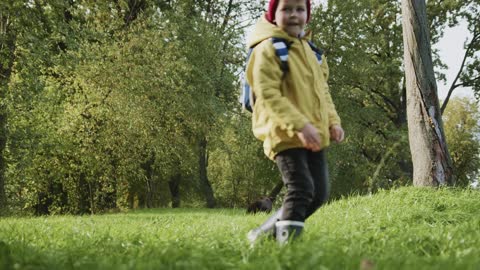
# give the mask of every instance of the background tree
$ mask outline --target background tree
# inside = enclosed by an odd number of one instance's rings
[[[4,187],[9,209],[39,214],[54,213],[94,213],[116,209],[144,207],[185,207],[196,206],[245,207],[250,201],[276,191],[281,178],[274,164],[264,156],[261,143],[252,137],[249,114],[242,113],[237,101],[240,76],[246,53],[243,43],[244,30],[261,15],[267,1],[229,0],[182,0],[50,1],[38,0],[26,2],[8,0],[0,3],[1,43],[1,103],[0,148],[6,175],[0,182]],[[334,199],[353,192],[365,193],[411,182],[412,172],[411,158],[407,146],[405,83],[402,61],[403,51],[399,2],[382,0],[330,0],[327,5],[314,8],[310,27],[316,44],[325,49],[331,71],[331,91],[348,135],[346,144],[332,146],[329,151]],[[476,1],[428,1],[433,43],[439,39],[446,28],[464,17],[474,18]],[[456,168],[465,168],[465,180],[474,178],[475,164],[461,165],[472,152],[462,150],[463,145],[472,145],[465,134],[456,146]],[[434,50],[434,64],[441,69],[443,65]],[[475,53],[464,62],[475,63]]]
[[[473,101],[468,98],[452,98],[444,114],[445,133],[450,151],[452,156],[452,160],[456,178],[456,185],[465,187],[471,184],[478,179],[480,164],[480,144],[479,140],[480,128],[479,124],[480,118],[480,113],[477,102]]]
[[[215,151],[211,153],[211,167],[209,172],[212,179],[216,179],[213,184],[218,196],[219,204],[229,207],[245,207],[251,202],[263,196],[269,196],[271,191],[280,180],[281,182],[281,177],[275,164],[264,155],[262,143],[253,136],[251,129],[251,117],[246,113],[239,114],[234,114],[228,121],[231,123],[226,125],[224,132],[216,143]],[[276,201],[278,204],[281,200]]]
[[[438,100],[436,83],[433,68],[427,22],[425,1],[418,1],[402,0],[404,49],[407,95],[407,109],[410,147],[414,166],[413,183],[418,186],[434,186],[446,184],[453,184],[454,180],[451,161],[444,134],[440,108]]]
[[[413,171],[408,143],[406,115],[406,91],[403,65],[403,48],[400,1],[341,1],[329,0],[328,4],[314,8],[310,27],[313,31],[314,42],[324,48],[331,71],[330,81],[331,91],[347,132],[347,143],[330,148],[330,154],[334,196],[351,192],[366,192],[398,185],[402,185],[411,181]],[[455,26],[462,20],[462,16],[475,17],[476,9],[466,8],[472,4],[464,1],[428,1],[429,23],[432,43],[436,43],[444,34],[446,28]],[[435,49],[433,55],[437,78],[445,79],[444,71],[445,65]]]
[[[12,21],[16,19],[13,14],[15,14],[15,10],[12,1],[3,1],[0,5],[0,60],[1,58],[0,67],[0,211],[6,209],[7,200],[5,190],[5,172],[6,168],[5,151],[7,139],[7,130],[6,126],[7,122],[7,114],[5,100],[6,90],[12,69],[14,60],[15,42],[16,35],[15,31],[12,27]]]
[[[342,119],[347,135],[346,143],[331,148],[330,152],[333,196],[338,196],[352,192],[370,192],[375,190],[405,183],[411,176],[410,152],[400,150],[407,148],[405,101],[405,87],[403,83],[403,72],[401,68],[403,51],[401,36],[401,26],[399,18],[400,6],[397,1],[331,1],[326,6],[315,9],[312,22],[310,26],[314,34],[314,40],[325,52],[331,72],[329,84],[333,98]]]
[[[231,116],[226,107],[235,100],[237,63],[242,55],[238,45],[244,25],[240,23],[251,6],[247,1],[206,1],[201,3],[185,0],[181,1],[117,1],[113,4],[96,2],[35,1],[27,5],[20,5],[16,25],[19,33],[13,54],[17,58],[6,94],[7,111],[11,120],[7,148],[9,164],[7,190],[15,209],[30,209],[38,214],[57,212],[85,213],[114,208],[166,206],[171,200],[171,206],[179,206],[182,197],[187,203],[196,203],[205,194],[210,207],[215,203],[207,168],[210,149],[204,143],[215,140],[224,128],[216,123]],[[207,193],[201,192],[205,186],[211,186]]]

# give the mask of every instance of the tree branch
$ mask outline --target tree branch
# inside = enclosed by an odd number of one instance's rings
[[[458,87],[462,86],[463,87],[468,87],[473,86],[474,82],[478,80],[480,80],[480,75],[472,79],[461,83],[454,86]]]
[[[479,34],[475,32],[473,37],[468,46],[463,58],[462,63],[458,72],[449,90],[446,98],[443,103],[441,107],[441,114],[443,115],[445,109],[453,92],[454,88],[455,89],[462,84],[456,84],[460,77],[461,73],[462,73],[465,66],[466,60],[467,59],[469,54],[476,42],[479,38],[480,36]]]
[[[376,89],[370,88],[368,92],[368,90],[360,84],[356,83],[357,84],[352,84],[350,85],[359,89],[368,95],[373,103],[383,111],[385,112],[387,117],[394,123],[396,122],[396,118],[395,118],[390,115],[395,113],[399,114],[399,110],[397,106],[395,106],[394,102],[386,96],[377,91],[374,90]],[[377,101],[375,95],[372,94],[375,94],[379,96],[384,102],[385,107]],[[388,109],[390,108],[389,107],[393,107],[393,111]]]
[[[224,16],[223,20],[220,30],[221,37],[222,36],[225,34],[225,31],[229,22],[231,11],[232,13],[233,4],[233,0],[229,0],[228,7],[227,5],[227,10]]]

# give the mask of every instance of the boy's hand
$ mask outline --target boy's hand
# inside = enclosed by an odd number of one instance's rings
[[[330,136],[331,140],[332,140],[338,143],[342,142],[344,139],[344,131],[340,125],[334,125],[330,127]]]
[[[317,129],[311,124],[307,123],[298,134],[298,136],[303,144],[304,147],[314,152],[320,151],[320,147],[321,141],[320,137],[319,137]]]

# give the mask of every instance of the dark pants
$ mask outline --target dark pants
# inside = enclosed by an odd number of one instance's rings
[[[282,208],[284,209],[280,220],[291,220],[303,222],[319,208],[328,198],[330,186],[329,184],[327,163],[325,150],[318,152],[313,152],[304,148],[295,148],[280,152],[275,158],[277,165],[281,172],[283,181],[287,189]]]

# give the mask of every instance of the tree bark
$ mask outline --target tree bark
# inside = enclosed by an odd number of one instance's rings
[[[207,139],[203,136],[202,136],[199,143],[199,168],[200,186],[206,200],[206,206],[209,208],[213,208],[217,205],[214,197],[214,193],[208,178],[207,173],[208,162],[207,143]]]
[[[402,0],[404,54],[407,96],[407,112],[410,147],[414,169],[413,176],[413,182],[415,186],[433,186],[454,184],[453,169],[445,138],[437,92],[437,87],[433,69],[429,32],[427,22],[425,0]]]

